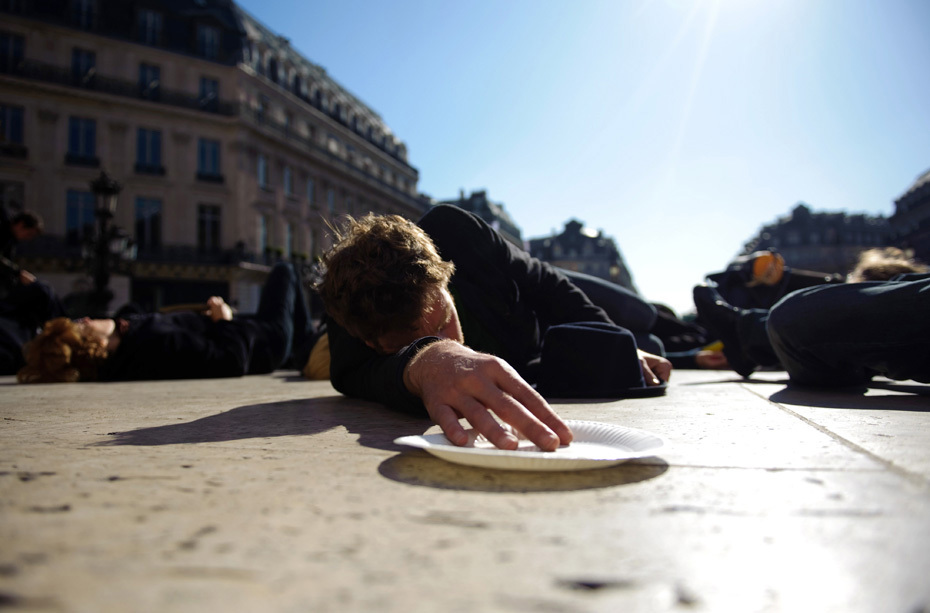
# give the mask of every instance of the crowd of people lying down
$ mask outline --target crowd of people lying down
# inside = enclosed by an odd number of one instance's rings
[[[437,205],[416,223],[392,214],[348,219],[335,232],[333,248],[324,256],[317,281],[307,288],[291,263],[277,263],[267,277],[256,314],[236,314],[220,296],[209,297],[200,312],[134,313],[100,319],[70,318],[51,289],[32,275],[13,267],[10,246],[31,236],[20,231],[25,220],[3,216],[4,277],[0,305],[0,371],[29,383],[228,377],[292,368],[312,379],[330,379],[337,391],[431,418],[454,443],[465,442],[462,418],[499,447],[514,448],[517,439],[499,422],[507,422],[545,450],[570,441],[572,433],[551,408],[546,398],[613,398],[663,394],[674,368],[731,369],[746,377],[759,368],[784,368],[794,383],[824,386],[864,385],[875,375],[930,383],[930,325],[927,321],[930,281],[927,267],[897,248],[868,250],[847,276],[791,269],[777,253],[761,252],[740,258],[693,289],[697,317],[687,320],[625,288],[594,277],[555,268],[507,242],[480,218],[457,207]],[[321,320],[312,320],[306,291],[318,292],[326,311]],[[42,230],[40,221],[31,226],[33,236]]]

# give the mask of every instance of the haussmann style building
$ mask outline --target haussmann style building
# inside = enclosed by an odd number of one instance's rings
[[[915,257],[926,263],[930,263],[930,170],[926,170],[895,202],[895,210],[890,220],[899,246],[913,250]]]
[[[546,237],[529,239],[529,251],[531,255],[558,267],[590,275],[615,283],[633,291],[637,291],[631,274],[620,251],[613,238],[606,236],[599,230],[595,231],[585,227],[582,222],[572,219],[566,223],[563,232]]]
[[[833,274],[846,274],[854,267],[862,251],[872,248],[892,245],[891,226],[886,217],[842,212],[816,212],[804,203],[798,203],[790,214],[762,227],[756,236],[745,244],[742,253],[747,255],[756,251],[769,250],[780,252],[789,267]]]
[[[45,219],[46,235],[19,248],[24,264],[63,295],[87,285],[82,249],[94,232],[95,198],[88,184],[104,170],[122,185],[114,221],[132,237],[136,253],[130,274],[113,278],[114,306],[131,299],[147,310],[222,294],[248,312],[254,307],[267,265],[278,259],[311,260],[327,247],[327,224],[344,214],[395,213],[417,219],[425,207],[417,193],[418,171],[407,160],[406,147],[377,113],[277,35],[229,0],[4,0],[0,4],[0,195],[6,207],[33,209]]]

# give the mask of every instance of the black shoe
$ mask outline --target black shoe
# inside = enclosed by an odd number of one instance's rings
[[[742,310],[726,302],[713,286],[700,285],[693,288],[693,297],[699,320],[713,335],[723,343],[723,352],[726,357],[731,368],[743,377],[747,378],[756,370],[757,364],[747,357],[740,342],[737,327],[737,323],[741,314]]]

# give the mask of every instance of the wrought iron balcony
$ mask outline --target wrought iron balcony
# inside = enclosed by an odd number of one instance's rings
[[[76,77],[69,67],[64,67],[28,59],[13,63],[0,63],[0,73],[17,77],[124,97],[136,99],[193,110],[228,116],[235,116],[237,112],[237,104],[218,100],[213,97],[202,99],[197,95],[159,87],[157,96],[153,96],[151,91],[140,87],[139,82],[93,74],[92,78]]]

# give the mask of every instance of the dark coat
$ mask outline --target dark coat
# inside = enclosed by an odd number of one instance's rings
[[[116,350],[106,361],[100,375],[100,380],[141,380],[232,377],[270,372],[279,365],[271,354],[265,333],[260,322],[248,319],[213,322],[206,316],[191,312],[179,312],[167,314],[145,314],[126,317],[129,325]]]
[[[470,317],[462,317],[465,344],[473,349],[494,354],[508,362],[529,382],[534,382],[534,368],[538,361],[542,335],[548,327],[556,324],[583,321],[611,322],[604,311],[595,305],[559,271],[508,242],[478,217],[454,206],[442,205],[434,208],[421,219],[419,224],[434,241],[442,258],[453,262],[457,268],[450,284],[458,309],[467,311]],[[420,339],[394,355],[382,356],[330,321],[331,380],[334,387],[343,394],[380,402],[396,409],[420,413],[424,411],[421,400],[407,390],[403,382],[403,370],[409,361],[422,346],[435,341],[436,337]],[[477,320],[484,329],[478,338],[495,338],[493,346],[481,346],[468,339],[475,337],[465,325],[469,319]]]

